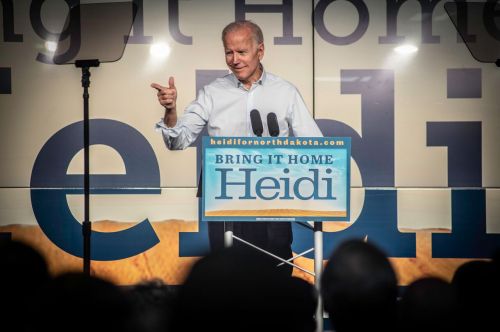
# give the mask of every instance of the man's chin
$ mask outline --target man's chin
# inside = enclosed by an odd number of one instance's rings
[[[243,80],[243,82],[246,78],[245,74],[244,76],[242,72],[232,71],[236,78],[241,81]]]

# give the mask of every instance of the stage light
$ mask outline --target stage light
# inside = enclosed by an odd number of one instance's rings
[[[418,49],[416,46],[409,44],[405,44],[395,47],[394,50],[395,52],[401,55],[408,55],[414,53],[418,51]]]
[[[152,44],[150,48],[150,53],[152,57],[159,59],[163,59],[168,57],[171,51],[170,47],[167,43],[163,42],[159,42],[159,43]]]
[[[414,59],[417,54],[418,48],[414,42],[410,41],[405,42],[407,43],[397,45],[395,48],[389,49],[384,59],[381,67],[384,68],[401,71],[404,71],[407,67],[412,65]]]
[[[57,42],[53,41],[47,41],[46,40],[45,45],[46,50],[50,52],[50,53],[54,53],[56,51],[57,47]]]

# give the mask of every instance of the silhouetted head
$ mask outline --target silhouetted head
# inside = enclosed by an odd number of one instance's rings
[[[315,303],[314,289],[302,282],[278,272],[260,252],[231,248],[214,252],[199,260],[193,267],[179,293],[179,301],[175,306],[174,321],[174,331],[199,331],[204,330],[227,331],[312,331],[310,322],[313,318]]]
[[[458,267],[453,276],[452,283],[456,290],[457,294],[460,313],[460,319],[463,326],[476,329],[486,328],[489,324],[493,324],[496,320],[500,296],[500,287],[499,283],[500,277],[499,269],[495,263],[488,261],[481,261],[477,260],[467,262]]]
[[[6,291],[13,286],[20,285],[23,289],[39,285],[49,279],[49,276],[46,261],[40,253],[29,244],[22,242],[13,240],[0,243],[0,261],[2,273],[0,273],[0,276],[2,283],[0,287],[6,287]]]
[[[148,332],[167,331],[172,318],[171,312],[173,308],[174,302],[177,292],[173,286],[169,286],[159,279],[152,279],[134,285],[129,288],[127,292],[134,306],[134,313],[137,322],[141,328],[141,332]]]
[[[118,331],[135,332],[139,330],[135,320],[133,306],[124,290],[108,281],[81,273],[67,273],[54,278],[43,291],[39,299],[40,312],[37,321],[37,327],[41,330],[60,332],[69,330],[77,332],[100,331]]]
[[[332,254],[324,270],[321,281],[321,290],[324,300],[325,310],[329,313],[331,322],[335,330],[340,332],[345,331],[377,330],[387,330],[394,321],[396,317],[397,283],[396,276],[388,259],[384,253],[372,244],[357,240],[349,240],[342,243]]]
[[[2,331],[18,331],[23,329],[29,321],[24,318],[30,315],[37,310],[34,304],[34,300],[37,296],[40,290],[50,279],[46,262],[40,253],[29,244],[13,240],[0,243],[0,296],[3,308],[0,315],[1,327]]]
[[[406,331],[457,331],[457,297],[454,288],[447,281],[433,277],[427,277],[415,281],[408,286],[405,291],[400,302],[400,322]]]

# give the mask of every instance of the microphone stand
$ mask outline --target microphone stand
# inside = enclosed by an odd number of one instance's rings
[[[252,125],[253,132],[257,137],[261,137],[263,132],[262,121],[260,115],[258,111],[254,109],[250,112],[250,116]],[[234,230],[234,226],[233,222],[228,222],[224,221],[224,247],[227,248],[231,247],[233,244]]]

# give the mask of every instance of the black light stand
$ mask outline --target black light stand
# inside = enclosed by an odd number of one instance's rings
[[[83,246],[83,273],[90,276],[91,238],[90,240],[92,227],[90,221],[89,206],[90,189],[89,178],[89,139],[90,135],[89,128],[89,94],[88,89],[90,85],[90,67],[99,67],[100,63],[96,58],[91,60],[79,60],[75,61],[75,66],[82,69],[82,77],[81,82],[84,90],[83,95],[84,121],[83,120],[84,134],[83,132],[84,140],[84,219],[82,224]]]
[[[89,147],[90,143],[89,99],[90,67],[99,67],[101,63],[117,62],[123,55],[137,11],[137,5],[131,1],[123,2],[95,3],[81,4],[77,2],[71,6],[70,10],[66,17],[65,27],[69,30],[60,34],[57,48],[53,57],[54,63],[59,65],[68,64],[73,64],[82,71],[81,84],[83,88],[83,127],[84,169],[84,218],[82,224],[83,273],[90,276],[91,250],[91,241],[92,227],[90,219],[90,177],[89,173],[90,169]]]

